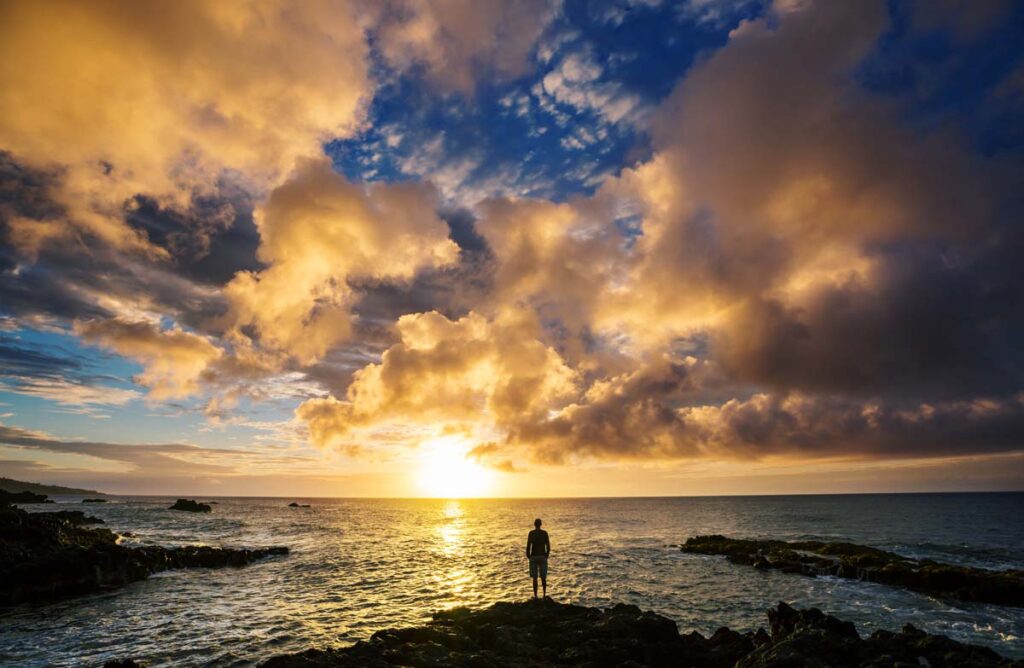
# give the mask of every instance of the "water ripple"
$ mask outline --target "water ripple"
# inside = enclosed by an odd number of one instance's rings
[[[542,516],[552,536],[551,592],[556,598],[596,606],[628,601],[676,619],[682,631],[712,632],[721,625],[748,630],[764,624],[763,611],[781,599],[799,606],[817,606],[856,623],[863,633],[910,622],[931,632],[988,645],[1009,656],[1024,657],[1024,610],[949,602],[880,585],[829,578],[809,579],[737,567],[720,558],[684,554],[668,546],[698,532],[785,538],[842,538],[918,556],[993,568],[1024,567],[1022,495],[908,496],[776,498],[419,501],[411,500],[300,500],[314,508],[295,510],[279,499],[222,499],[209,516],[167,511],[168,499],[139,498],[89,508],[114,530],[134,532],[129,544],[289,545],[293,554],[240,569],[171,571],[119,590],[44,606],[26,606],[0,611],[0,664],[14,666],[99,664],[115,656],[143,659],[155,667],[184,665],[249,666],[271,654],[347,644],[383,627],[423,623],[433,610],[461,605],[477,606],[529,596],[530,586],[523,549],[532,518]]]

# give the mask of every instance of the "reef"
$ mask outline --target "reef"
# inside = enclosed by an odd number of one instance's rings
[[[310,504],[300,504],[297,502],[292,502],[288,504],[289,507],[298,508],[310,508]]]
[[[82,500],[82,503],[87,504],[106,503],[108,500],[101,498],[86,498]]]
[[[168,569],[200,567],[207,568],[238,567],[269,556],[288,554],[287,547],[244,549],[197,546],[169,548],[156,546],[128,547],[118,544],[118,534],[103,528],[88,528],[84,525],[101,522],[78,511],[63,511],[51,513],[32,513],[0,502],[0,604],[13,604],[63,598],[119,586],[143,579],[154,573]]]
[[[932,595],[965,601],[1017,606],[1024,606],[1024,570],[991,570],[946,564],[929,560],[916,560],[875,548],[844,542],[756,540],[733,539],[718,535],[690,537],[680,549],[687,553],[725,556],[733,563],[752,566],[762,570],[773,570],[813,577],[826,575],[896,586]]]
[[[377,631],[368,639],[340,649],[311,649],[295,654],[273,657],[262,664],[263,668],[430,666],[460,666],[486,668],[511,665],[526,668],[549,666],[721,668],[761,668],[806,667],[859,668],[890,666],[916,667],[933,666],[1024,668],[1024,662],[1011,662],[987,647],[963,644],[942,636],[930,635],[907,624],[899,633],[880,630],[863,639],[852,623],[843,621],[815,609],[797,610],[782,602],[767,612],[770,631],[739,632],[722,627],[708,638],[696,632],[680,634],[673,620],[623,603],[605,610],[547,601],[496,604],[479,612],[461,608],[436,613],[425,626]]]
[[[212,508],[209,504],[198,502],[194,500],[184,499],[179,499],[168,509],[173,510],[192,512],[211,512]]]

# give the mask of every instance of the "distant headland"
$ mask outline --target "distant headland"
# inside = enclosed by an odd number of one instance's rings
[[[11,493],[30,492],[37,494],[52,495],[89,495],[96,496],[105,494],[96,490],[77,488],[14,480],[6,477],[0,477],[0,490],[4,490]]]

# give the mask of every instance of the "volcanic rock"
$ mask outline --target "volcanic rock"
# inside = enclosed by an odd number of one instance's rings
[[[552,665],[635,668],[642,667],[707,668],[775,668],[807,666],[841,668],[952,666],[986,668],[1024,668],[1024,662],[1010,662],[988,648],[962,644],[941,636],[928,635],[909,626],[899,633],[880,631],[862,640],[853,625],[814,609],[796,610],[783,603],[768,611],[771,635],[764,631],[741,633],[722,627],[709,638],[695,632],[680,635],[673,620],[623,603],[604,610],[542,600],[523,603],[499,603],[477,612],[464,608],[435,613],[431,622],[419,627],[378,631],[368,640],[340,649],[309,649],[300,653],[274,657],[262,664],[263,668],[298,668],[416,666],[516,667],[533,668]]]
[[[916,560],[875,548],[844,542],[753,540],[732,539],[719,535],[690,537],[681,548],[682,552],[725,556],[733,563],[752,566],[761,570],[779,570],[783,572],[811,576],[829,575],[896,586],[932,595],[968,601],[1018,606],[1024,606],[1024,570],[1006,570],[1000,571],[952,565],[928,560]]]
[[[168,509],[191,512],[211,512],[212,510],[211,506],[205,503],[201,503],[194,500],[184,499],[177,499],[177,501]]]
[[[122,585],[148,577],[152,573],[168,569],[194,567],[216,568],[242,566],[264,557],[287,554],[286,547],[243,549],[196,546],[169,548],[154,546],[131,548],[119,545],[117,534],[103,528],[93,529],[82,526],[95,520],[78,511],[63,511],[55,513],[31,513],[7,504],[0,504],[0,604],[12,604],[67,597]]]

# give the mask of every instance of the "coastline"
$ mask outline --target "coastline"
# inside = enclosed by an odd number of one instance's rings
[[[360,640],[366,644],[376,628],[411,634],[410,629],[426,628],[422,621],[434,610],[451,608],[431,593],[415,603],[410,578],[387,579],[373,595],[359,597],[359,574],[394,572],[394,568],[411,568],[410,556],[383,554],[381,562],[361,566],[348,578],[337,570],[344,562],[321,560],[339,546],[346,550],[360,534],[350,522],[352,510],[371,527],[387,527],[390,533],[375,535],[396,537],[415,527],[419,532],[411,544],[431,547],[435,576],[447,577],[480,556],[472,541],[488,536],[486,552],[506,543],[500,534],[491,534],[491,519],[482,525],[484,508],[495,504],[447,503],[426,508],[410,503],[316,505],[311,511],[288,507],[287,498],[253,506],[242,500],[214,505],[212,512],[180,512],[169,509],[174,498],[137,505],[122,502],[78,507],[107,519],[108,526],[126,535],[138,530],[142,534],[126,540],[126,545],[160,545],[156,536],[167,536],[165,545],[181,545],[200,540],[208,545],[287,545],[295,549],[289,558],[271,560],[251,570],[183,573],[134,586],[115,595],[105,594],[62,606],[71,613],[62,623],[92,615],[117,615],[130,610],[146,622],[146,628],[120,627],[101,650],[81,655],[79,664],[68,663],[80,655],[71,647],[31,654],[31,636],[9,637],[12,665],[42,665],[31,660],[55,660],[54,665],[99,665],[112,657],[134,657],[156,665],[202,665],[208,658],[220,665],[234,655],[254,664],[271,659],[278,652],[291,656],[308,652],[306,648],[335,647]],[[611,505],[596,503],[585,506],[567,505],[560,511],[578,518],[581,506],[593,509],[578,524],[575,538],[566,525],[558,532],[559,570],[554,596],[608,612],[626,602],[658,613],[687,631],[697,629],[709,643],[715,636],[716,625],[727,626],[745,636],[766,623],[763,611],[781,600],[799,608],[817,607],[842,620],[851,620],[865,637],[881,628],[895,634],[907,620],[936,636],[949,633],[946,627],[932,625],[905,606],[926,603],[912,595],[896,595],[903,600],[904,614],[858,614],[838,599],[802,595],[806,582],[821,593],[836,587],[849,593],[863,588],[867,601],[889,602],[891,594],[875,583],[804,577],[775,570],[770,572],[730,564],[726,559],[682,554],[665,542],[655,546],[652,541],[625,559],[640,558],[664,565],[657,589],[643,586],[644,577],[628,577],[623,583],[638,590],[633,596],[622,586],[582,595],[564,578],[590,566],[600,572],[602,562],[592,550],[609,540],[605,535],[587,536],[588,523],[600,518],[602,526],[609,526],[607,514]],[[353,599],[335,607],[336,614],[326,614],[327,607],[291,606],[296,615],[288,613],[262,614],[261,622],[254,624],[236,616],[235,609],[259,609],[242,603],[246,596],[297,590],[310,597],[331,595],[332,589],[305,587],[306,578],[329,577],[335,593]],[[524,571],[511,564],[511,582],[489,571],[476,574],[501,590],[492,599],[464,597],[454,605],[469,605],[474,617],[517,590],[516,582],[528,585]],[[147,649],[154,631],[167,621],[167,614],[191,616],[194,609],[197,616],[190,620],[180,619],[172,644]],[[628,504],[615,521],[649,519],[649,509],[661,507],[675,518],[678,505],[656,506],[646,503]],[[709,579],[688,594],[667,596],[680,578],[700,574]],[[747,591],[733,614],[721,603],[716,591],[729,595],[729,586],[746,587]],[[230,619],[240,624],[229,640],[215,635],[200,641],[210,624],[219,625]],[[295,619],[266,642],[242,639],[242,633],[257,633]],[[45,518],[69,504],[28,506],[29,514]],[[404,608],[414,611],[399,618],[385,600],[405,596]],[[1011,641],[1002,653],[1000,643],[981,642],[1004,656],[1023,658]],[[266,598],[261,607],[271,609],[289,602],[286,598]],[[361,605],[366,612],[356,627],[348,611]],[[975,636],[953,632],[949,636],[963,643],[975,643]],[[161,613],[152,605],[162,605],[171,600],[176,612]],[[692,606],[690,614],[672,608],[672,600]],[[503,521],[518,513],[503,507],[498,514]],[[511,618],[500,623],[509,629],[518,629],[519,622]],[[308,532],[312,524],[322,525],[327,532]],[[708,519],[717,517],[721,507],[711,506]],[[201,652],[189,653],[195,642],[203,642]],[[411,523],[401,523],[410,512],[417,513]],[[17,619],[32,621],[28,614],[17,613]],[[205,603],[191,603],[198,592]],[[657,530],[642,524],[644,535]],[[571,561],[570,548],[582,558]],[[303,633],[304,626],[324,632]],[[236,655],[227,647],[245,648]],[[220,600],[230,607],[217,611]],[[410,645],[406,650],[414,654],[419,650]],[[581,544],[580,536],[594,539]],[[233,645],[218,647],[227,640]],[[154,526],[165,533],[153,533]],[[306,598],[314,606],[317,599]],[[663,575],[675,573],[672,580]]]

